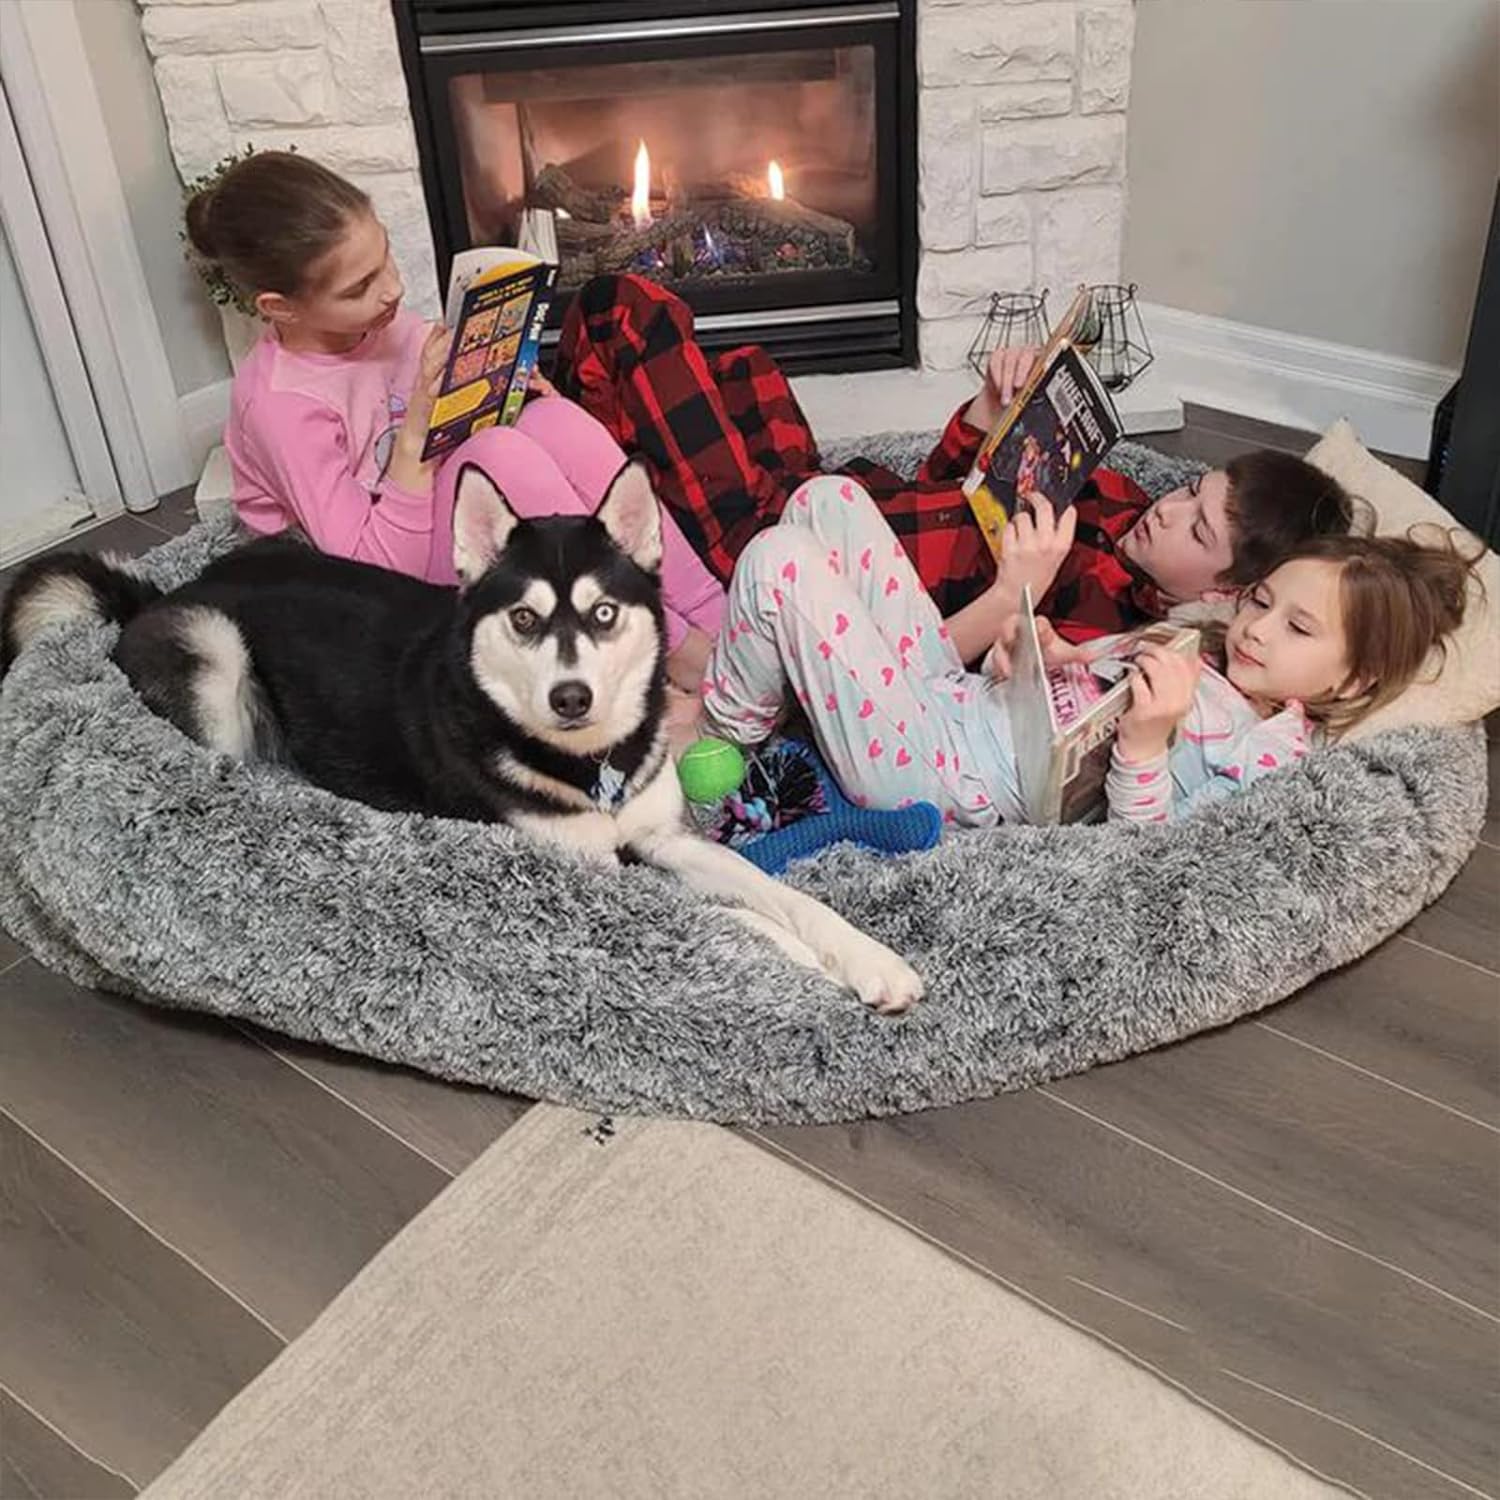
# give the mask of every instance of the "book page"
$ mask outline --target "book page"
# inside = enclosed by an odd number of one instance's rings
[[[1023,589],[1020,624],[1012,654],[1011,676],[1005,685],[1005,703],[1015,755],[1020,795],[1027,823],[1039,824],[1057,821],[1059,781],[1054,772],[1061,767],[1054,753],[1058,730],[1047,674],[1042,655],[1030,587]]]
[[[457,327],[465,295],[473,285],[534,266],[539,263],[538,257],[526,251],[507,246],[481,246],[458,252],[452,259],[444,308],[444,323],[450,328]]]

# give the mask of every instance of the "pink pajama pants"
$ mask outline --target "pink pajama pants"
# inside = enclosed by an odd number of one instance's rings
[[[965,670],[936,606],[922,586],[904,550],[868,493],[854,480],[828,475],[807,481],[791,497],[777,525],[758,534],[742,552],[730,582],[724,622],[708,663],[704,706],[717,734],[750,745],[766,739],[793,697],[809,719],[821,753],[850,799],[873,807],[899,807],[919,799],[934,802],[950,822],[983,828],[1018,815],[1019,802],[1002,689],[985,676]]]

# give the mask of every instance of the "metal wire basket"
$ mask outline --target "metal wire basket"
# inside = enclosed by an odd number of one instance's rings
[[[1037,293],[1026,291],[996,291],[991,294],[988,309],[978,332],[968,351],[968,364],[982,380],[986,376],[990,356],[996,348],[1043,344],[1051,332],[1046,306],[1047,289]]]
[[[1153,362],[1154,357],[1139,309],[1136,284],[1100,284],[1089,287],[1099,330],[1098,340],[1087,353],[1104,387],[1111,391],[1124,390]]]

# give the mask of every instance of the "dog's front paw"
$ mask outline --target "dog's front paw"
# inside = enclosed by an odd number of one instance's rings
[[[924,995],[923,981],[912,967],[888,948],[861,935],[861,942],[855,950],[840,955],[838,979],[854,991],[862,1002],[880,1014],[893,1015],[903,1013]]]

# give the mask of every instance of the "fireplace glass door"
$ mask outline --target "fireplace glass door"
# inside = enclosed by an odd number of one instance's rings
[[[831,324],[858,325],[895,353],[903,341],[898,316],[914,262],[912,186],[898,126],[902,102],[900,5],[889,0],[874,5],[579,23],[577,5],[557,7],[567,24],[438,34],[418,40],[431,131],[424,158],[431,200],[440,205],[440,259],[470,245],[518,244],[558,260],[561,303],[594,275],[631,272],[671,286],[713,325],[759,337],[779,323],[815,346]]]

